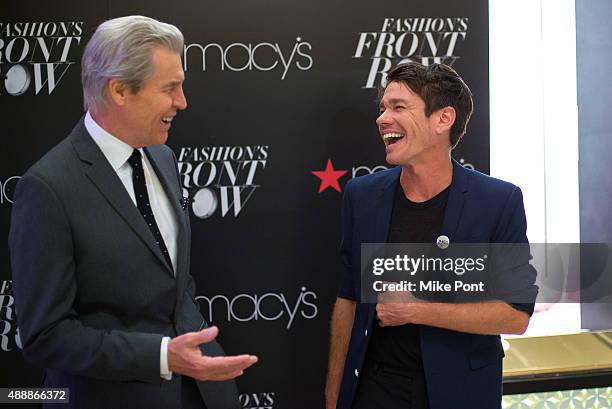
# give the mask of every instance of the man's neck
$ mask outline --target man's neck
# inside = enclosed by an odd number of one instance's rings
[[[112,119],[114,114],[108,112],[102,111],[104,110],[99,111],[89,110],[91,116],[97,124],[107,132],[114,137],[135,148],[139,148],[143,146],[136,146],[137,144],[125,137],[126,133],[121,127],[117,126],[117,121]]]
[[[406,165],[402,166],[402,170],[400,178],[400,183],[406,197],[413,202],[423,202],[429,200],[448,187],[452,183],[453,167],[452,162],[449,154],[435,159],[420,163]]]

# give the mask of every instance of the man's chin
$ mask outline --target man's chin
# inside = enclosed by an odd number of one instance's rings
[[[386,157],[386,161],[389,165],[393,166],[397,166],[401,164],[400,161],[391,154],[387,154]]]
[[[158,138],[157,144],[160,145],[164,144],[167,142],[168,138],[168,132],[163,132]]]

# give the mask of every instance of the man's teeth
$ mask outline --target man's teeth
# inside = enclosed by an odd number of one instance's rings
[[[167,123],[171,123],[173,119],[173,117],[169,116],[167,117],[162,117],[162,122]]]
[[[405,135],[398,133],[387,133],[383,135],[383,139],[386,141],[389,141],[393,139],[398,139],[403,137]]]

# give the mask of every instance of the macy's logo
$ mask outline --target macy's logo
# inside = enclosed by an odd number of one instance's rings
[[[297,299],[293,302],[283,293],[247,294],[239,294],[230,298],[224,295],[206,296],[197,296],[196,299],[203,308],[204,317],[210,322],[216,322],[220,319],[225,319],[229,322],[233,321],[244,322],[260,320],[269,321],[286,320],[286,329],[290,329],[296,318],[301,317],[308,319],[314,319],[318,314],[318,308],[315,302],[317,295],[312,291],[307,291],[306,287],[302,287]]]

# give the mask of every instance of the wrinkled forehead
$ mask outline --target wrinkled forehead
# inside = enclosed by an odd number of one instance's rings
[[[381,93],[379,100],[379,105],[381,106],[385,104],[391,104],[399,102],[412,103],[417,101],[422,100],[419,95],[414,92],[407,84],[401,81],[393,81],[388,83]]]

